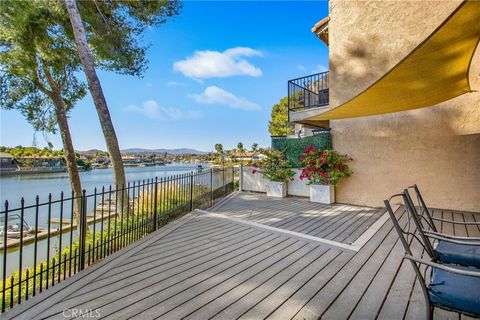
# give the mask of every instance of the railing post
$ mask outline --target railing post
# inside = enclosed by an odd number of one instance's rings
[[[86,242],[86,232],[87,222],[86,215],[87,203],[86,192],[84,189],[82,192],[81,201],[80,215],[79,238],[79,270],[83,270],[85,266]]]
[[[154,209],[153,207],[154,213],[153,219],[154,221],[154,225],[153,230],[156,230],[157,228],[157,193],[158,189],[157,188],[158,182],[158,178],[156,177],[155,176],[154,194]]]
[[[210,171],[210,206],[213,206],[214,201],[214,197],[213,192],[214,191],[213,186],[213,168],[211,168]]]
[[[235,180],[235,169],[236,168],[232,167],[232,192],[234,191],[234,187],[235,183],[234,184]]]
[[[225,167],[223,167],[222,170],[222,177],[224,193],[224,198],[226,195],[226,191],[225,176]]]
[[[190,211],[193,211],[193,177],[194,173],[192,172],[191,171],[190,178]]]
[[[4,224],[3,245],[3,265],[2,269],[3,273],[2,286],[2,313],[5,312],[6,298],[6,277],[7,269],[6,271],[7,265],[7,248],[8,242],[7,244],[8,239],[7,237],[8,223],[9,205],[8,201],[5,201],[5,213]],[[13,295],[13,291],[11,291],[10,295]]]
[[[240,192],[243,191],[243,163],[240,163],[239,170],[239,190]]]
[[[290,118],[289,115],[291,108],[291,101],[290,94],[291,96],[290,89],[290,81],[288,81],[287,84],[287,101],[288,99],[287,103],[288,107],[286,108],[288,109],[287,116],[288,117],[287,124],[287,126],[290,121],[289,118]]]

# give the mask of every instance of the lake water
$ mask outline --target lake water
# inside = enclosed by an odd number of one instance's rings
[[[31,174],[12,176],[0,177],[0,195],[1,207],[0,211],[4,211],[4,201],[8,199],[10,208],[19,207],[21,198],[24,198],[26,204],[34,204],[37,194],[40,198],[40,202],[47,201],[50,192],[55,200],[63,190],[67,196],[71,191],[68,173],[46,173],[42,174]],[[133,167],[125,168],[126,178],[129,182],[163,177],[192,171],[196,171],[196,165],[188,164],[169,164],[164,166],[144,167]],[[108,169],[97,169],[80,173],[82,188],[86,190],[88,194],[92,193],[95,187],[100,188],[104,185],[107,189],[109,185],[113,183],[113,176],[112,171],[109,167]]]
[[[46,173],[44,174],[29,174],[13,176],[0,177],[0,199],[1,203],[0,212],[5,210],[4,202],[8,200],[10,209],[20,207],[22,196],[25,200],[25,206],[34,205],[37,194],[41,203],[46,203],[51,192],[53,200],[59,200],[62,190],[67,198],[71,193],[69,178],[67,173]],[[169,164],[164,166],[144,167],[133,167],[125,168],[127,182],[139,181],[170,176],[178,174],[183,174],[197,171],[197,165],[187,164]],[[96,187],[99,191],[104,185],[107,191],[109,186],[113,183],[112,169],[97,169],[80,173],[82,187],[91,195]],[[19,268],[19,251],[15,249],[9,249],[7,255],[7,275]],[[33,245],[26,245],[23,249],[23,256],[22,267],[33,266]],[[48,206],[42,206],[39,211],[39,226],[46,227],[48,219],[47,210]],[[35,208],[25,210],[25,220],[32,227],[35,222]],[[45,259],[46,247],[45,240],[38,242],[39,260]],[[59,217],[60,205],[55,203],[51,208],[51,218]],[[50,246],[51,253],[58,250],[58,237],[53,237]],[[69,233],[62,235],[63,247],[68,244]],[[64,207],[64,218],[68,216],[70,205],[67,201]],[[93,211],[92,199],[89,198],[88,211]],[[0,255],[0,262],[3,258],[3,251]],[[4,270],[0,270],[0,278],[3,274]]]

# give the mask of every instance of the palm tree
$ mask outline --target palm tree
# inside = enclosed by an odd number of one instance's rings
[[[224,153],[223,146],[222,144],[218,143],[216,144],[215,145],[215,150],[218,154],[222,154]]]
[[[219,143],[215,144],[215,151],[220,155],[222,163],[223,166],[224,164],[224,152],[223,145]]]
[[[227,153],[232,162],[236,162],[237,160],[236,155],[236,151],[238,151],[234,148],[231,148],[233,149],[227,151]]]
[[[115,185],[121,187],[125,186],[125,175],[123,163],[117,138],[106,100],[98,77],[96,73],[92,56],[87,41],[82,19],[78,10],[76,0],[65,0],[66,5],[72,26],[75,40],[79,55],[87,80],[90,91],[92,95],[106,143],[113,169]]]
[[[240,154],[240,155],[244,156],[245,154],[245,150],[242,142],[239,142],[237,145],[237,149]]]
[[[258,143],[253,143],[251,147],[252,151],[255,152],[258,150]]]

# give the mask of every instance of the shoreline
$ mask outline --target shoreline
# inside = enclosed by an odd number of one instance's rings
[[[36,168],[25,170],[6,170],[4,171],[0,170],[0,176],[11,176],[27,174],[34,174],[55,173],[60,173],[67,172],[67,171],[66,167],[56,167],[58,168],[52,167],[54,168]]]

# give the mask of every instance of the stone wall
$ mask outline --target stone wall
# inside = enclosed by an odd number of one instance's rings
[[[433,107],[386,115],[331,121],[333,149],[349,154],[354,160],[350,164],[354,174],[340,184],[336,192],[337,202],[374,206],[382,206],[382,200],[406,186],[414,183],[418,184],[429,206],[436,207],[480,212],[480,92],[472,92]],[[354,97],[373,83],[416,47],[423,40],[459,5],[460,1],[358,1],[330,0],[329,44],[330,57],[330,107],[336,107]],[[478,47],[470,70],[470,82],[473,90],[480,90],[480,51]]]

